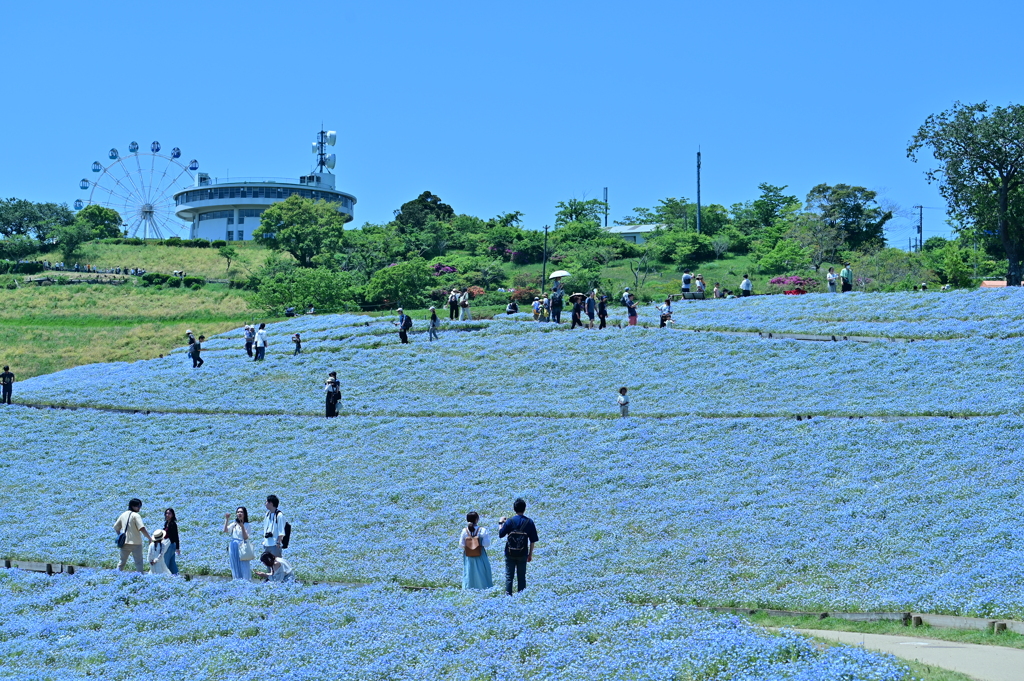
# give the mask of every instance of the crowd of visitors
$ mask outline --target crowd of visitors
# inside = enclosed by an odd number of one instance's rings
[[[266,497],[260,544],[256,543],[247,508],[242,506],[224,514],[222,531],[228,538],[227,549],[228,565],[233,580],[248,581],[256,574],[271,582],[286,582],[294,580],[294,570],[282,552],[290,546],[291,528],[280,508],[280,499],[271,493]],[[165,510],[163,527],[150,533],[141,515],[143,501],[133,497],[128,503],[127,510],[118,515],[113,525],[119,554],[117,570],[123,571],[131,558],[136,572],[143,573],[147,565],[152,575],[178,575],[177,559],[181,556],[181,542],[177,518],[173,507]],[[539,540],[535,522],[525,515],[526,501],[518,497],[513,504],[514,515],[510,518],[503,516],[498,521],[498,539],[504,538],[505,590],[508,595],[525,590],[527,565],[533,560],[535,546]],[[463,589],[488,589],[493,587],[492,571],[487,549],[491,544],[492,533],[480,523],[479,513],[472,511],[466,514],[467,526],[460,531],[458,543],[463,555]],[[258,559],[267,571],[253,571],[251,562]],[[144,551],[143,537],[149,541],[148,549]]]
[[[53,262],[43,259],[42,264],[45,270],[68,272],[108,274],[140,276],[146,274],[146,269],[135,267],[124,267],[118,266],[110,268],[98,268],[91,264],[84,264],[76,263],[73,265],[67,265],[63,262]],[[184,272],[179,273],[177,271],[174,275],[184,277]]]

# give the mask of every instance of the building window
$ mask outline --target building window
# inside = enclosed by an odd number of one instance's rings
[[[234,232],[228,229],[227,234],[227,241],[233,241],[234,239]]]
[[[238,224],[244,224],[244,221],[245,217],[241,215],[240,216],[238,222]]]
[[[238,239],[239,241],[243,241],[244,239],[244,232],[241,230],[239,230],[238,233]]]

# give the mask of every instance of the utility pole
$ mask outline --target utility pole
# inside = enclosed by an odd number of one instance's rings
[[[606,186],[603,191],[604,213],[604,227],[607,228],[608,226],[608,189]]]
[[[696,226],[696,231],[699,235],[701,231],[701,184],[700,180],[701,168],[701,153],[698,149],[697,156],[697,203]]]
[[[547,280],[546,275],[547,250],[548,234],[549,226],[545,224],[544,231],[543,265],[542,270],[542,293],[546,292],[546,284]]]
[[[918,252],[923,251],[923,205],[917,205],[912,207],[919,209],[918,242]]]

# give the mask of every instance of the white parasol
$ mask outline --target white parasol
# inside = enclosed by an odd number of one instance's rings
[[[557,270],[550,275],[549,278],[550,279],[567,277],[571,276],[570,273],[564,270]]]

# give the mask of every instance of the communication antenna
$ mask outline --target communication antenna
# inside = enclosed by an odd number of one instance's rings
[[[337,138],[337,131],[327,131],[322,129],[317,135],[317,141],[312,144],[312,153],[317,156],[317,170],[322,173],[328,172],[336,166],[336,155],[332,153],[327,153],[326,146],[335,146]]]

